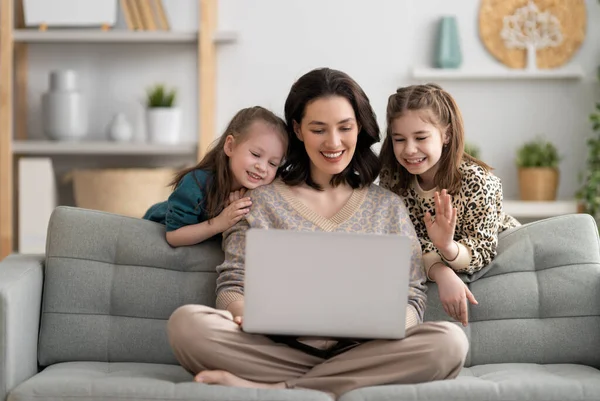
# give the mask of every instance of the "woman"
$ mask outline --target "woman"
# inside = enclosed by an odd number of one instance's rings
[[[217,309],[199,305],[187,305],[175,310],[168,323],[169,337],[176,356],[182,365],[194,374],[197,382],[243,387],[266,388],[306,388],[328,392],[335,397],[359,387],[395,383],[414,383],[455,378],[462,367],[469,346],[466,337],[460,328],[447,322],[422,323],[426,297],[420,246],[408,213],[401,198],[373,184],[380,166],[371,146],[379,140],[379,131],[374,113],[365,94],[355,81],[342,72],[329,69],[318,69],[305,74],[292,87],[285,104],[285,115],[290,137],[289,156],[282,169],[281,179],[252,191],[253,208],[239,223],[224,233],[225,262],[217,268]],[[290,229],[308,231],[330,231],[403,235],[412,238],[412,254],[405,338],[397,341],[374,340],[351,344],[328,339],[301,338],[283,343],[278,339],[245,333],[241,328],[244,308],[243,284],[245,234],[249,228]]]

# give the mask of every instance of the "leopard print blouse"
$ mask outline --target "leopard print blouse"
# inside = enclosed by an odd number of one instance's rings
[[[517,220],[503,212],[503,196],[501,180],[494,175],[475,163],[464,160],[459,169],[464,177],[459,193],[453,196],[453,204],[457,209],[457,224],[454,239],[459,245],[463,245],[470,254],[465,265],[457,266],[448,263],[456,272],[472,274],[478,271],[490,263],[496,255],[496,251],[499,233],[507,229],[520,225]],[[420,187],[415,176],[412,183],[403,199],[410,213],[411,218],[420,241],[425,260],[445,260],[429,239],[424,220],[424,215],[428,211],[435,216],[434,195],[437,188],[425,191]],[[383,168],[380,177],[380,185],[385,188],[401,196],[402,191],[398,186],[398,179],[390,174],[390,170]],[[440,256],[433,259],[425,256],[429,253],[436,253]],[[434,262],[424,267],[427,272]]]

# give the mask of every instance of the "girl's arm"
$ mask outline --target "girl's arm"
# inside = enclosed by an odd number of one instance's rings
[[[430,280],[434,281],[433,276],[429,273],[430,267],[437,263],[447,262],[447,264],[452,263],[456,266],[468,266],[471,258],[471,254],[465,246],[454,241],[457,222],[457,211],[452,202],[452,197],[445,189],[440,192],[436,191],[434,197],[435,219],[432,215],[430,211],[426,212],[423,219],[426,229],[428,243],[424,245],[424,252],[425,270]]]
[[[182,227],[173,231],[168,231],[166,234],[166,240],[172,247],[176,247],[192,245],[200,243],[224,231],[224,230],[215,220],[211,220]]]
[[[219,214],[216,218],[199,223],[194,224],[181,227],[173,231],[168,231],[166,235],[166,239],[169,244],[174,247],[192,245],[202,242],[216,235],[225,231],[236,223],[248,212],[251,205],[250,198],[243,198],[233,202]]]
[[[165,218],[166,230],[166,240],[172,247],[186,246],[200,243],[226,230],[241,219],[249,206],[249,198],[239,199],[232,202],[226,207],[220,215],[213,219],[207,220],[202,208],[205,198],[206,189],[210,178],[207,173],[201,170],[195,170],[185,175],[169,197],[167,201],[167,210]]]
[[[464,254],[468,254],[470,258],[458,258],[454,260],[446,260],[449,266],[457,272],[472,274],[480,270],[491,262],[495,256],[498,243],[498,231],[502,216],[502,188],[500,180],[496,176],[489,175],[485,177],[475,177],[475,188],[480,188],[478,192],[473,193],[471,197],[463,200],[463,212],[458,224],[456,239]]]
[[[429,273],[432,279],[437,282],[440,300],[445,311],[449,316],[460,322],[465,326],[468,326],[468,312],[467,301],[473,304],[479,304],[467,286],[457,275],[453,270],[441,262],[439,262],[430,267]]]

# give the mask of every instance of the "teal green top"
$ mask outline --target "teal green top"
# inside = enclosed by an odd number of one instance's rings
[[[200,223],[208,220],[205,208],[206,197],[208,186],[212,173],[202,170],[193,170],[184,176],[180,182],[166,201],[158,203],[150,207],[143,217],[145,219],[160,223],[165,225],[167,231],[173,231],[185,226]]]

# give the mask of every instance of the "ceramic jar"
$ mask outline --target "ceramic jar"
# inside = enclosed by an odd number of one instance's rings
[[[108,126],[107,133],[110,140],[120,142],[128,142],[132,140],[133,135],[133,131],[132,127],[124,113],[116,113]]]
[[[42,95],[42,113],[43,131],[50,139],[62,141],[80,140],[87,135],[88,125],[87,109],[84,95],[79,90],[77,86],[77,75],[75,71],[71,70],[59,70],[57,71],[52,71],[49,76],[49,90]]]

